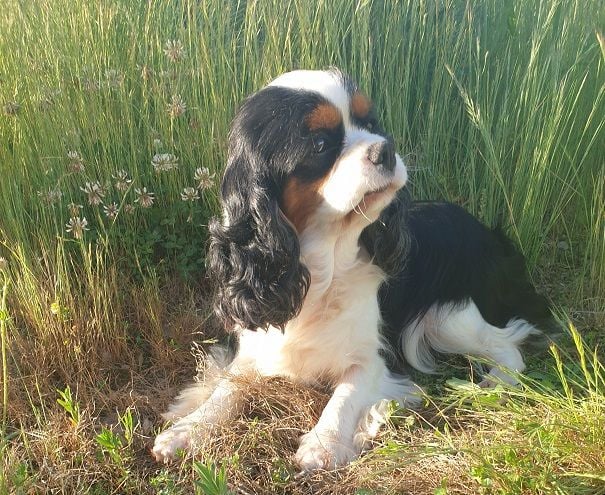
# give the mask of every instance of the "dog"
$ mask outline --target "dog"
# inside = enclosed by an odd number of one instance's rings
[[[283,376],[299,382],[328,385],[333,392],[315,427],[302,436],[294,460],[303,471],[336,468],[355,459],[379,430],[389,402],[395,400],[403,407],[418,407],[422,391],[406,376],[407,365],[427,373],[434,372],[439,352],[476,356],[494,364],[480,386],[515,382],[515,375],[525,369],[520,346],[550,325],[552,315],[548,305],[529,282],[523,257],[500,230],[488,228],[460,207],[446,202],[412,201],[406,187],[407,169],[390,136],[380,126],[373,103],[348,76],[335,69],[323,71],[298,70],[284,74],[245,100],[233,121],[229,137],[228,161],[221,187],[222,216],[210,223],[209,269],[218,282],[215,312],[237,336],[238,347],[224,377],[212,385],[200,383],[185,391],[165,416],[175,423],[157,437],[152,451],[157,461],[167,461],[212,431],[212,426],[233,418],[239,408],[238,391],[233,376],[249,373],[265,376]]]

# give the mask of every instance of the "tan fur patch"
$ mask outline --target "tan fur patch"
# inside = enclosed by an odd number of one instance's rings
[[[320,103],[306,118],[306,123],[310,130],[327,129],[335,129],[342,123],[342,117],[339,110],[333,105],[329,103]]]
[[[369,113],[372,107],[371,101],[363,94],[357,91],[351,98],[351,109],[354,116],[361,119],[365,118]]]
[[[325,180],[325,176],[312,182],[304,182],[296,178],[292,178],[288,179],[283,194],[281,207],[285,215],[295,227],[299,233],[304,229],[309,218],[317,208],[323,199],[320,192]]]

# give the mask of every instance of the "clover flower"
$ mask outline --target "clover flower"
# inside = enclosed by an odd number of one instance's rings
[[[97,91],[100,89],[100,85],[98,81],[87,76],[80,76],[79,81],[80,87],[86,91],[91,92]]]
[[[136,209],[134,205],[130,204],[124,204],[122,209],[124,213],[130,215],[134,213]]]
[[[124,81],[124,75],[119,71],[114,69],[110,69],[105,72],[106,80],[109,87],[113,89],[116,89],[122,86]]]
[[[38,191],[37,194],[43,202],[48,204],[52,204],[56,203],[60,201],[63,194],[58,188],[50,188],[46,191]]]
[[[85,217],[79,218],[81,217],[72,217],[66,225],[66,231],[70,233],[77,239],[81,239],[85,231],[89,230],[87,227],[88,223]]]
[[[166,153],[162,154],[155,154],[153,157],[151,162],[154,168],[157,173],[169,171],[178,168],[178,157],[172,154]]]
[[[91,182],[86,182],[84,188],[79,188],[88,195],[88,203],[91,205],[100,205],[103,201],[102,199],[105,195],[105,191],[103,187],[99,182],[89,183]]]
[[[21,109],[21,106],[18,102],[14,101],[9,101],[3,105],[3,110],[6,115],[15,116],[19,113]]]
[[[180,95],[173,95],[170,102],[167,106],[167,110],[169,114],[172,119],[176,118],[184,114],[187,109],[187,107]]]
[[[79,216],[80,211],[83,207],[82,205],[76,204],[72,202],[67,205],[69,212],[71,217],[75,217]]]
[[[148,192],[146,187],[145,187],[138,189],[140,188],[134,189],[137,196],[134,203],[138,203],[144,208],[148,208],[152,206],[155,199],[154,197],[154,193]]]
[[[128,172],[124,170],[120,170],[114,175],[111,176],[116,180],[115,187],[118,191],[123,192],[127,190],[132,182],[132,180],[128,176]]]
[[[66,154],[69,160],[68,168],[71,173],[81,173],[85,170],[83,159],[80,154],[76,151],[70,151]]]
[[[105,214],[110,220],[114,220],[117,217],[119,210],[118,204],[114,202],[104,206],[103,209]]]
[[[185,56],[185,51],[183,46],[180,40],[168,40],[164,47],[164,52],[170,61],[174,63],[182,60]]]
[[[181,192],[181,197],[183,201],[194,201],[199,199],[200,198],[198,192],[195,188],[191,187],[184,187],[182,194]]]
[[[7,270],[8,266],[8,262],[4,257],[0,257],[0,271],[4,271]]]
[[[197,189],[202,191],[211,188],[214,184],[214,180],[215,174],[210,174],[209,169],[205,167],[197,168],[194,174],[194,179],[197,183]]]

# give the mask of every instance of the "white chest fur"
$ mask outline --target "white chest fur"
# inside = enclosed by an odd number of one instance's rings
[[[244,330],[240,335],[240,349],[237,361],[245,366],[251,365],[263,375],[281,375],[307,382],[324,381],[336,381],[352,366],[366,364],[367,360],[375,359],[381,344],[378,328],[380,317],[377,295],[377,290],[384,277],[383,272],[370,261],[366,253],[360,250],[355,239],[349,241],[341,238],[325,239],[321,243],[307,238],[302,244],[304,261],[311,273],[311,285],[300,314],[287,324],[284,332],[272,327],[265,331],[260,330],[254,331]]]

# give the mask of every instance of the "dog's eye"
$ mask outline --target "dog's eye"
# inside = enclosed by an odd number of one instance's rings
[[[321,153],[327,150],[327,142],[325,138],[321,137],[316,137],[314,138],[313,139],[313,148],[315,153]]]

